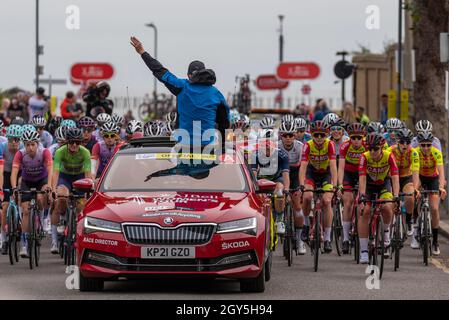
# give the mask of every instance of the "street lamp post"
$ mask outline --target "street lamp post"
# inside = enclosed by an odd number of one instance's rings
[[[397,75],[397,98],[396,111],[396,115],[398,119],[400,118],[401,96],[401,88],[402,66],[402,0],[399,0],[399,14],[398,33],[398,58],[397,56],[398,61],[397,66],[398,66]]]
[[[154,38],[154,58],[157,59],[157,51],[158,35],[157,28],[154,23],[145,24],[145,26],[155,29],[154,30],[155,35]],[[158,79],[154,78],[154,85],[153,94],[156,111],[156,118],[158,113],[157,106],[157,80]]]
[[[36,91],[39,86],[39,56],[40,52],[39,45],[39,0],[36,0],[36,50],[35,54],[36,60],[35,69],[36,89]]]
[[[278,15],[278,17],[280,22],[280,26],[279,33],[280,31],[279,40],[279,63],[282,63],[283,61],[283,49],[284,45],[283,28],[283,23],[284,15]],[[279,92],[279,107],[282,108],[283,104],[282,89],[280,89]]]

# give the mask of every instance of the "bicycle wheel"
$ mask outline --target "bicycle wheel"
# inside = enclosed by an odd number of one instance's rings
[[[394,272],[395,270],[396,272],[399,267],[400,257],[400,252],[402,245],[402,218],[402,214],[401,214],[396,217],[395,225],[394,223],[394,229],[392,241],[392,250],[394,254]]]
[[[35,213],[33,208],[30,208],[29,221],[29,226],[28,241],[28,245],[29,265],[30,269],[33,269],[35,264],[35,247],[34,249],[35,243],[35,236],[36,238],[35,231]]]
[[[360,242],[358,234],[358,209],[356,204],[354,204],[353,211],[353,215],[352,236],[351,245],[354,249],[354,259],[358,265],[360,262]]]
[[[320,247],[321,243],[320,238],[321,234],[320,229],[320,215],[321,215],[319,211],[316,211],[315,214],[314,221],[315,219],[314,232],[314,238],[313,242],[314,244],[313,248],[314,258],[314,271],[317,272],[318,268],[319,255],[320,251]]]
[[[36,214],[35,217],[35,232],[36,236],[34,248],[35,252],[35,263],[36,267],[39,266],[40,252],[41,241],[42,235],[42,228],[39,214]]]
[[[379,262],[378,260],[379,274],[379,281],[382,277],[384,264],[384,255],[385,251],[384,238],[384,229],[383,220],[381,215],[379,215],[377,219],[376,232],[377,258],[381,260]]]
[[[15,215],[13,214],[13,210],[10,205],[7,211],[7,233],[8,249],[8,253],[11,266],[12,265],[14,265],[15,261],[14,251],[15,252],[14,246],[16,245],[16,241],[15,236],[16,238],[15,230],[14,225],[15,227]]]
[[[285,209],[286,225],[286,235],[285,239],[286,249],[286,254],[289,268],[292,264],[293,260],[293,242],[292,244],[293,238],[294,230],[292,230],[292,213],[291,206],[288,202]]]
[[[75,256],[76,252],[75,248],[75,244],[76,222],[76,215],[74,211],[73,210],[69,210],[70,215],[68,216],[69,218],[68,231],[67,240],[68,238],[67,247],[67,265],[74,265],[75,263]]]
[[[428,265],[428,259],[431,251],[430,250],[430,238],[429,236],[430,232],[428,231],[429,227],[428,222],[428,217],[429,213],[428,208],[423,208],[423,209],[420,216],[422,221],[421,237],[421,241],[423,257],[423,262],[427,267]]]
[[[342,223],[341,212],[340,201],[337,201],[334,206],[333,211],[332,231],[335,241],[336,249],[338,256],[341,256],[342,254],[341,250],[342,246]]]

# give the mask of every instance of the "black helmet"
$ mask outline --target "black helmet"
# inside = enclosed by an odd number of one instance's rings
[[[25,122],[23,118],[18,116],[16,116],[11,122],[10,124],[14,124],[21,125],[25,124]]]
[[[346,130],[350,136],[353,135],[362,135],[362,136],[366,135],[366,129],[364,125],[356,122],[356,123],[349,124],[346,129]]]
[[[434,137],[432,133],[433,132],[427,131],[419,131],[417,135],[417,139],[419,143],[424,142],[433,142]]]
[[[72,140],[78,141],[82,141],[83,139],[83,135],[81,129],[74,127],[76,128],[71,128],[67,129],[65,136],[67,141],[74,141]]]
[[[403,129],[398,130],[396,134],[397,139],[399,140],[411,142],[411,139],[412,141],[414,135],[413,134],[411,130],[407,128],[403,128]]]
[[[367,127],[367,132],[370,133],[376,132],[379,133],[384,133],[384,126],[379,122],[370,122]]]

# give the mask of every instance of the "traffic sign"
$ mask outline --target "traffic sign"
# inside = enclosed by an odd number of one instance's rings
[[[334,72],[338,79],[345,79],[351,76],[353,72],[355,66],[348,61],[344,60],[341,60],[335,64],[334,68]]]
[[[114,71],[112,65],[105,63],[80,63],[74,64],[71,68],[71,78],[76,81],[80,82],[90,80],[104,80],[112,78]]]
[[[290,80],[313,79],[317,78],[320,74],[320,68],[317,64],[312,62],[304,63],[303,62],[295,63],[290,62],[288,63],[282,63],[278,65],[277,72],[277,77],[281,79]]]
[[[284,81],[279,79],[274,75],[262,75],[258,77],[256,81],[256,85],[259,90],[273,90],[284,89],[288,87],[289,83],[288,81]]]
[[[309,95],[311,91],[311,86],[307,84],[306,84],[302,86],[301,91],[303,95]]]

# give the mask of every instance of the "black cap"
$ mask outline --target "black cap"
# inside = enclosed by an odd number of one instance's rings
[[[43,95],[45,91],[45,89],[41,87],[38,87],[36,91],[37,94]]]
[[[197,71],[205,69],[205,66],[203,62],[199,61],[193,61],[189,64],[188,71],[188,75],[192,75],[195,71]]]

